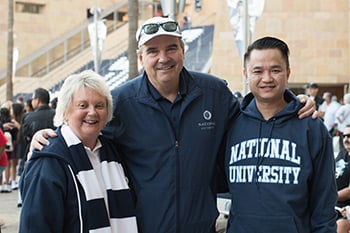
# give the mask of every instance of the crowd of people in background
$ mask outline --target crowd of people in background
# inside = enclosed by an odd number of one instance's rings
[[[41,127],[44,128],[53,128],[53,119],[55,111],[50,105],[49,107],[50,101],[49,92],[43,88],[37,88],[33,94],[33,98],[24,100],[23,96],[18,96],[15,101],[6,101],[1,104],[0,109],[0,137],[5,139],[0,141],[0,155],[3,154],[0,158],[0,167],[4,168],[0,170],[0,193],[8,193],[18,189],[18,184],[19,178],[23,170],[25,160],[27,155],[32,134]],[[51,112],[48,116],[43,116],[41,111],[39,114],[39,111],[44,108]],[[3,153],[1,150],[1,145],[6,141]],[[32,118],[36,118],[36,116],[40,116],[37,121],[31,120]],[[42,120],[47,117],[50,124]],[[21,204],[19,198],[19,207]]]
[[[6,101],[1,107],[0,111],[0,115],[1,129],[7,139],[7,145],[5,149],[7,156],[6,166],[5,169],[3,183],[0,189],[1,192],[10,192],[13,190],[18,189],[17,173],[16,168],[17,170],[18,159],[17,155],[20,144],[20,129],[24,112],[24,107],[21,102],[16,102]]]
[[[337,155],[336,160],[336,177],[338,193],[337,207],[338,211],[338,215],[337,226],[338,226],[337,233],[348,233],[350,230],[350,214],[349,210],[350,202],[350,188],[349,184],[350,176],[350,168],[349,164],[350,160],[350,125],[347,125],[343,132],[343,142],[344,146]]]
[[[318,117],[322,120],[327,129],[334,140],[334,148],[335,152],[339,152],[339,150],[343,148],[343,133],[346,126],[350,124],[350,93],[347,93],[338,100],[338,97],[334,94],[328,91],[323,92],[321,96],[319,93],[319,87],[317,83],[309,83],[307,86],[307,92],[311,98],[315,101],[318,113]]]
[[[310,98],[313,98],[317,106],[318,116],[323,122],[333,140],[333,144],[335,160],[336,179],[338,194],[338,200],[335,208],[338,214],[337,223],[337,233],[348,233],[350,230],[350,174],[350,93],[346,93],[339,100],[335,94],[328,91],[323,92],[321,97],[318,84],[314,83],[309,83],[307,86],[307,90]]]

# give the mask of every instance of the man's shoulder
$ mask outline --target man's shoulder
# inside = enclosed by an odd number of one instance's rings
[[[334,159],[337,161],[343,159],[347,161],[349,160],[348,152],[347,152],[345,148],[342,148],[339,152],[336,158]]]
[[[337,112],[342,113],[350,111],[350,105],[348,104],[344,104],[346,105],[341,105],[338,110]]]
[[[28,120],[38,118],[43,118],[44,116],[44,118],[48,116],[51,117],[55,114],[55,110],[51,108],[46,108],[44,109],[38,109],[38,110],[33,112],[29,112],[25,118],[26,119]]]
[[[37,115],[39,115],[41,114],[35,111],[32,112],[28,112],[23,119],[23,122],[27,121],[31,121],[32,119],[36,118]]]
[[[140,85],[142,78],[143,77],[139,76],[133,79],[129,80],[121,85],[111,90],[111,93],[113,97],[121,95],[128,95],[136,93]]]
[[[197,80],[205,82],[215,83],[219,83],[227,85],[227,84],[226,80],[220,78],[211,74],[198,72],[194,71],[189,71],[189,74]]]
[[[220,78],[216,76],[210,74],[197,72],[193,71],[189,71],[190,77],[192,77],[193,82],[195,83],[201,88],[208,90],[217,91],[221,92],[225,90],[229,90],[226,80]]]

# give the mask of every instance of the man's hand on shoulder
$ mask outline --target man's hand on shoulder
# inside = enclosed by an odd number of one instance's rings
[[[308,97],[309,96],[302,94],[297,95],[301,103],[305,103],[304,107],[303,107],[299,110],[298,115],[299,119],[302,119],[311,115],[313,119],[317,119],[318,118],[318,114],[316,110],[316,106],[315,101],[314,101]]]
[[[49,129],[43,129],[36,132],[33,136],[31,142],[30,147],[27,157],[29,160],[31,156],[33,150],[41,150],[46,146],[50,144],[48,140],[49,137],[56,137],[57,135],[55,131],[51,129],[47,128]]]

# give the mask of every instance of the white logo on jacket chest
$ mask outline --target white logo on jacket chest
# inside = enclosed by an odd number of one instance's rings
[[[210,121],[212,118],[212,114],[209,110],[205,110],[203,113],[203,118],[207,121],[198,122],[198,125],[201,130],[211,130],[215,128],[216,123],[212,121]]]
[[[212,117],[212,115],[210,111],[206,110],[203,112],[203,116],[205,120],[210,120]]]

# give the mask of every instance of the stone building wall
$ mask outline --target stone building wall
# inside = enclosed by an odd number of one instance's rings
[[[349,58],[349,30],[349,0],[339,0],[335,2],[331,0],[295,0],[291,1],[277,0],[265,0],[264,10],[256,25],[253,40],[267,35],[279,37],[288,43],[291,51],[290,59],[292,72],[290,80],[290,87],[300,91],[304,88],[306,83],[312,81],[320,84],[320,89],[334,90],[338,96],[347,90],[350,81]],[[15,13],[15,26],[14,31],[16,35],[15,46],[19,48],[20,59],[30,54],[82,22],[86,19],[87,11],[90,7],[97,5],[103,9],[121,0],[89,0],[62,0],[58,1],[42,0],[27,0],[22,2],[31,2],[43,4],[45,8],[42,14]],[[242,73],[242,60],[238,54],[233,35],[233,30],[229,22],[229,12],[226,0],[213,1],[209,0],[202,0],[202,10],[196,11],[193,0],[187,0],[185,12],[180,15],[189,15],[192,19],[193,26],[205,23],[210,24],[215,23],[215,29],[211,73],[227,80],[231,89],[242,91],[244,87]],[[6,69],[7,23],[7,1],[0,1],[0,13],[3,17],[0,23],[0,70]]]
[[[15,35],[14,46],[19,49],[19,58],[21,59],[29,55],[40,48],[49,43],[70,30],[84,22],[87,18],[88,9],[94,6],[97,6],[103,9],[121,1],[122,0],[111,0],[107,1],[103,0],[61,0],[57,1],[49,0],[22,0],[20,1],[14,0],[14,6],[15,10],[14,15],[14,33]],[[2,17],[0,21],[0,70],[6,69],[7,43],[8,1],[2,0],[0,3],[0,13]],[[42,5],[42,11],[40,14],[24,13],[16,11],[16,2],[20,2],[33,3]]]
[[[345,0],[340,0],[336,2],[329,0],[311,0],[307,1],[301,0],[288,1],[274,0],[265,0],[265,4],[263,14],[258,20],[256,26],[253,40],[265,36],[276,36],[288,43],[291,52],[290,58],[292,73],[289,82],[291,87],[299,88],[303,88],[307,82],[316,82],[320,84],[321,88],[327,89],[336,88],[341,92],[345,84],[346,88],[350,82],[349,57],[349,3]],[[213,64],[211,72],[226,79],[233,90],[242,90],[242,61],[239,57],[235,45],[231,27],[228,23],[228,9],[226,1],[216,1],[217,11],[222,14],[217,14],[215,25],[216,28],[215,33]]]

